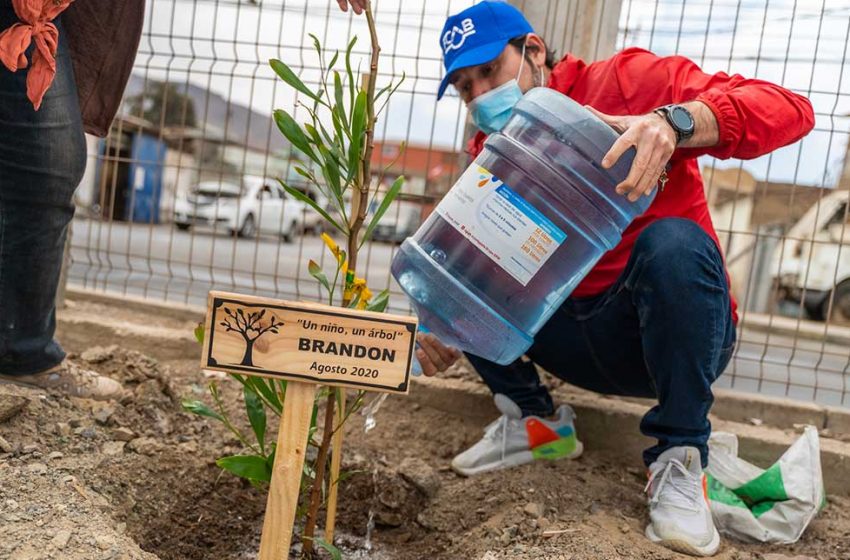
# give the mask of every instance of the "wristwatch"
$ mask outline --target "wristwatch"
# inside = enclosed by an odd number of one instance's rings
[[[684,141],[693,136],[695,127],[695,121],[690,111],[681,105],[672,104],[657,108],[653,111],[664,118],[673,129],[677,138],[677,146]]]

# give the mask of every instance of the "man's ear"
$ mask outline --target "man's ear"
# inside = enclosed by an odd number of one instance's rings
[[[529,33],[526,37],[526,52],[535,66],[541,66],[545,65],[546,55],[546,46],[544,41],[540,36],[535,33]]]

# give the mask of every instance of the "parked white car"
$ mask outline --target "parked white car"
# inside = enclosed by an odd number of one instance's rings
[[[241,185],[225,181],[202,182],[192,189],[186,197],[175,201],[175,225],[180,229],[186,230],[193,226],[212,226],[243,237],[252,237],[259,233],[279,235],[288,243],[304,229],[305,204],[289,196],[277,181],[255,176],[245,176]]]
[[[422,207],[421,203],[409,201],[396,201],[380,219],[372,234],[372,240],[400,244],[408,237],[413,235],[421,224]],[[370,208],[369,215],[366,221],[367,225],[371,220],[374,213],[377,208],[377,203],[373,203],[373,208]]]
[[[779,244],[770,270],[779,271],[774,279],[780,290],[781,298],[803,304],[809,315],[816,320],[828,319],[836,323],[850,324],[850,214],[848,210],[849,191],[843,190],[829,194],[807,211],[799,221],[789,230],[784,248]]]

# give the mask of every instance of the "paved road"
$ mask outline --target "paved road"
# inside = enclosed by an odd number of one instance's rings
[[[72,265],[68,276],[73,283],[88,288],[114,291],[168,301],[203,305],[209,289],[236,290],[286,298],[318,298],[317,282],[307,273],[307,260],[313,259],[322,264],[330,275],[335,269],[335,263],[319,237],[308,234],[288,244],[271,235],[263,235],[250,239],[236,238],[210,229],[181,231],[169,226],[117,223],[110,224],[81,219],[74,221],[72,239]],[[359,269],[370,271],[368,280],[370,287],[385,287],[390,283],[389,265],[395,248],[389,244],[373,243],[362,249]],[[399,296],[396,300],[398,310],[407,309]]]
[[[262,236],[252,239],[240,239],[209,231],[179,231],[167,225],[109,224],[78,218],[73,224],[72,263],[69,273],[70,282],[80,287],[135,295],[166,301],[203,305],[210,289],[233,290],[292,299],[317,299],[319,294],[316,282],[307,272],[306,261],[313,258],[332,271],[332,260],[319,237],[307,235],[288,245],[271,236]],[[734,359],[717,386],[850,407],[850,348],[773,333],[756,332],[745,328],[739,335],[740,343]],[[406,302],[389,273],[389,265],[396,249],[391,244],[371,243],[363,249],[360,270],[370,270],[367,280],[372,290],[390,286],[395,295],[391,299],[391,309],[403,313],[409,312]]]

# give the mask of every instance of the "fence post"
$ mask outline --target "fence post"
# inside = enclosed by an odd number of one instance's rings
[[[615,52],[622,0],[507,0],[522,11],[535,30],[560,57],[568,52],[588,62],[609,57]]]

